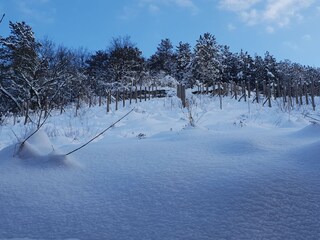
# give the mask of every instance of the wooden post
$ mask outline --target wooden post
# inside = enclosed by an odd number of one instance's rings
[[[106,99],[107,109],[107,113],[111,112],[110,111],[111,96],[111,92],[108,92],[107,95]]]
[[[271,109],[272,106],[271,105],[271,87],[269,84],[268,91],[268,105]]]
[[[299,92],[298,87],[298,83],[296,80],[295,85],[295,92],[294,90],[295,94],[296,105],[299,105]]]
[[[130,98],[129,102],[131,106],[132,103],[132,87],[130,87],[130,93],[129,100]]]
[[[286,88],[284,84],[282,87],[282,93],[281,91],[283,102],[283,106],[287,105],[286,104]]]
[[[312,103],[313,111],[315,111],[316,105],[315,106],[315,101],[314,96],[315,98],[315,90],[314,81],[312,78],[311,87],[311,99]]]
[[[13,113],[13,125],[15,125],[17,120],[17,114],[15,113]]]
[[[271,99],[273,97],[275,100],[277,98],[276,95],[275,83],[273,80],[271,83],[270,81],[271,91]]]
[[[89,108],[93,107],[92,106],[92,96],[89,96]]]
[[[308,92],[307,84],[305,82],[303,87],[306,101],[306,104],[309,105]]]
[[[116,104],[115,109],[117,112],[118,108],[119,94],[119,93],[118,89],[116,92]]]
[[[137,91],[137,85],[135,85],[135,100],[136,104],[138,101],[137,98],[138,100]]]
[[[126,91],[125,89],[122,95],[123,99],[123,108],[125,108],[126,95]]]
[[[263,80],[263,93],[264,97],[267,97],[268,93],[267,95],[266,81],[264,80]]]
[[[186,106],[186,99],[185,86],[181,85],[181,99],[183,108],[187,107]]]
[[[292,101],[292,87],[291,82],[288,82],[288,106],[290,110],[293,106]]]
[[[259,102],[259,86],[258,81],[255,81],[256,89],[256,100],[258,104]]]
[[[234,92],[235,100],[239,99],[238,98],[237,96],[238,92],[237,94],[238,88],[237,83],[235,83],[234,86]]]
[[[300,105],[303,105],[303,94],[302,83],[301,79],[300,79],[298,87],[299,89],[299,97]]]
[[[228,96],[229,94],[229,86],[227,82],[225,82],[223,83],[224,87],[224,96]]]
[[[218,84],[218,91],[220,103],[220,109],[222,109],[222,96],[221,85],[221,81],[219,81]]]
[[[76,111],[75,116],[79,115],[78,114],[78,111],[80,107],[80,95],[77,99],[76,107]]]
[[[279,79],[277,79],[277,93],[278,97],[281,97],[281,88]]]
[[[212,91],[211,95],[214,96],[216,93],[216,88],[215,81],[212,85]]]
[[[244,98],[245,103],[247,100],[246,85],[244,81],[242,81],[242,91]]]
[[[147,100],[147,87],[145,85],[145,91],[144,96],[146,102]]]
[[[62,97],[60,100],[60,105],[61,103],[60,108],[60,116],[63,112],[64,108],[63,109],[64,105],[64,101]]]

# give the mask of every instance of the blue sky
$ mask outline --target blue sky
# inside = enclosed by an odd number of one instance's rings
[[[55,42],[73,48],[84,47],[91,51],[101,50],[106,48],[113,37],[129,35],[132,41],[136,43],[146,57],[154,53],[161,39],[168,38],[176,45],[179,41],[188,42],[193,46],[201,34],[209,32],[215,35],[219,44],[230,45],[232,52],[238,52],[242,49],[252,54],[256,53],[262,56],[267,50],[279,60],[286,59],[303,64],[320,67],[320,1],[316,0],[182,0],[31,0],[0,0],[0,14],[5,12],[6,16],[0,26],[0,35],[7,36],[9,32],[8,25],[9,20],[14,21],[24,21],[31,25],[38,39],[47,36]]]

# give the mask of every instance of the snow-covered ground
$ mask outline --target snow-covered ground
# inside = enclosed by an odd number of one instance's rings
[[[189,111],[181,108],[178,98],[153,99],[106,114],[105,106],[91,108],[83,107],[76,118],[74,108],[67,109],[63,115],[54,112],[40,131],[29,140],[18,156],[13,157],[16,147],[17,138],[23,138],[33,128],[17,124],[13,126],[12,119],[7,119],[6,124],[0,127],[0,239],[162,239],[320,239],[320,125],[310,123],[304,114],[309,113],[317,115],[320,111],[312,112],[308,106],[289,112],[273,101],[273,108],[227,98],[223,98],[223,109],[219,110],[219,99],[205,96],[194,97]],[[134,106],[134,111],[106,133],[84,148],[66,157],[62,155],[79,146],[120,118]],[[190,112],[197,126],[189,127]]]

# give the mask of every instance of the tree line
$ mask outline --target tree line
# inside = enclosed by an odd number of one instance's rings
[[[161,40],[154,54],[147,58],[143,56],[142,51],[126,36],[112,39],[104,50],[99,50],[93,53],[83,48],[71,49],[61,45],[57,45],[49,39],[37,40],[31,27],[24,22],[9,22],[10,33],[8,37],[0,36],[0,117],[10,113],[21,114],[27,109],[36,110],[43,110],[48,107],[52,108],[72,103],[80,98],[84,99],[94,96],[106,96],[107,92],[118,90],[126,90],[137,85],[150,86],[175,86],[182,83],[185,87],[193,87],[198,85],[214,86],[217,81],[226,83],[233,82],[238,83],[243,82],[252,85],[252,89],[257,86],[257,82],[272,85],[304,85],[312,83],[319,85],[320,69],[295,63],[289,60],[277,61],[273,55],[267,51],[263,57],[256,54],[252,56],[243,50],[237,53],[231,52],[229,46],[218,44],[215,36],[209,33],[205,33],[199,37],[194,47],[185,42],[181,42],[175,47],[168,38]]]

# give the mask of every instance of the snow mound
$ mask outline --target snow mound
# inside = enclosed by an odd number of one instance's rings
[[[45,156],[51,153],[54,149],[53,145],[50,140],[48,136],[44,131],[40,129],[34,134],[25,142],[24,143],[18,154],[21,159],[27,159],[41,156]],[[32,132],[28,134],[29,136]]]
[[[81,166],[75,161],[69,157],[64,154],[59,153],[59,152],[54,151],[49,154],[44,156],[40,156],[26,159],[23,159],[23,163],[27,166],[38,167],[42,168],[61,167],[71,168],[76,167],[76,168]]]
[[[15,150],[15,145],[11,145],[9,146],[8,146],[0,150],[0,162],[1,164],[9,162],[7,160],[13,157]]]
[[[313,138],[319,138],[320,140],[320,125],[312,123],[312,124],[309,125],[293,133],[292,136],[295,137]]]
[[[279,127],[284,128],[293,128],[298,126],[298,123],[294,121],[290,120],[284,120],[279,123]]]
[[[76,166],[75,162],[67,157],[65,154],[63,154],[56,150],[45,131],[40,129],[27,140],[23,144],[20,148],[18,152],[18,157],[23,160],[27,164],[43,166],[49,167],[50,166]]]

